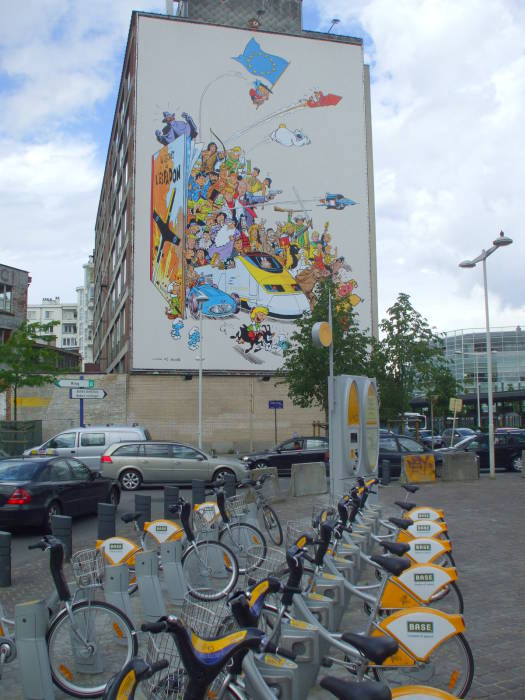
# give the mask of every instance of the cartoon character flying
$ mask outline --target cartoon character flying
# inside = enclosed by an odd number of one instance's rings
[[[278,80],[287,68],[289,64],[284,58],[264,52],[258,42],[252,38],[247,44],[242,54],[232,58],[244,66],[256,79],[249,93],[253,104],[258,108],[268,100],[273,88]]]

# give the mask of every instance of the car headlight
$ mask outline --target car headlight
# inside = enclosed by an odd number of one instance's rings
[[[241,461],[248,462],[250,458],[248,456],[245,456],[241,459],[243,460]]]

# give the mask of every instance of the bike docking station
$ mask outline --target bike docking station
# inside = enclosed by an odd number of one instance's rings
[[[135,573],[137,581],[139,594],[144,614],[145,621],[150,622],[156,622],[159,618],[167,615],[166,607],[163,598],[159,578],[159,563],[158,556],[156,551],[140,551],[135,556]]]
[[[24,700],[54,700],[55,696],[49,661],[46,637],[49,616],[47,606],[43,600],[17,604],[15,608],[15,634],[17,654],[19,661],[19,672]]]
[[[105,600],[109,603],[120,609],[132,621],[135,626],[135,619],[129,594],[130,575],[128,566],[125,564],[119,564],[115,565],[105,565],[103,587]]]

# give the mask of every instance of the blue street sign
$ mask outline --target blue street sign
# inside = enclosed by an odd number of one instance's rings
[[[268,404],[268,408],[271,409],[284,409],[283,400],[270,400]]]

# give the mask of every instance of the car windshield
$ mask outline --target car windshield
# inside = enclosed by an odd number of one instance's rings
[[[279,262],[269,254],[263,253],[246,253],[246,259],[250,261],[254,265],[260,269],[269,272],[276,273],[280,273],[284,270]]]
[[[29,481],[33,479],[39,467],[39,464],[31,463],[22,460],[18,461],[10,461],[0,465],[0,482],[25,481]]]
[[[464,438],[456,443],[455,447],[459,449],[464,449],[468,447],[472,442],[474,440],[475,436],[471,435],[465,438]]]

